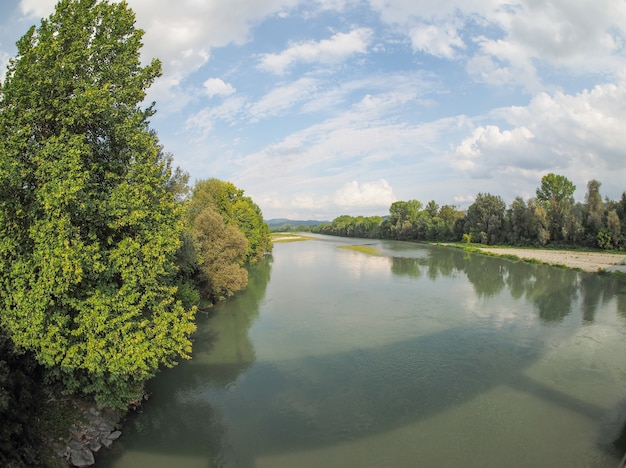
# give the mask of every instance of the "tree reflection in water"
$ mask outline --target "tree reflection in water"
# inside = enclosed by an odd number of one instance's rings
[[[195,343],[194,359],[168,371],[153,383],[153,396],[144,413],[130,421],[126,431],[134,432],[132,450],[199,457],[211,466],[252,466],[260,454],[277,454],[328,446],[391,431],[444,412],[491,390],[504,385],[595,421],[606,419],[606,409],[581,400],[555,387],[527,377],[524,371],[538,361],[544,351],[533,341],[515,341],[500,329],[475,327],[469,324],[383,345],[281,361],[258,362],[249,335],[249,329],[256,320],[269,278],[271,261],[268,257],[250,276],[250,289],[229,302],[227,314],[217,313],[202,317]],[[412,257],[399,248],[389,257],[392,275],[428,282],[441,278],[458,278],[465,275],[478,298],[488,299],[508,291],[512,299],[530,301],[542,323],[559,323],[572,312],[574,301],[582,299],[583,322],[592,323],[599,307],[615,299],[620,314],[626,319],[626,292],[623,281],[545,266],[475,255],[454,249],[425,247]],[[123,437],[116,450],[124,448]]]
[[[438,276],[453,277],[459,274],[465,274],[479,298],[489,298],[501,293],[506,287],[513,299],[523,299],[531,301],[535,305],[539,319],[547,323],[561,321],[571,313],[573,303],[582,295],[583,322],[592,323],[599,307],[615,298],[618,312],[626,321],[626,281],[616,277],[591,273],[584,273],[562,268],[499,258],[466,252],[459,249],[423,246],[429,251],[428,258],[392,257],[391,271],[396,275],[418,278],[425,274],[434,281]]]

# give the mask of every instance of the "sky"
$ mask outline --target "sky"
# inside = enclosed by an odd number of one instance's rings
[[[174,163],[190,174],[191,181],[216,177],[233,183],[260,206],[265,219],[280,218],[331,220],[340,215],[386,215],[393,201],[416,199],[425,204],[430,200],[467,209],[479,192],[500,195],[508,205],[517,196],[532,198],[544,175],[551,172],[565,176],[576,185],[575,200],[583,202],[589,180],[601,181],[600,194],[617,200],[626,189],[626,0],[615,0],[369,0],[127,0],[136,15],[136,25],[145,31],[142,60],[161,59],[164,73],[148,91],[147,102],[156,101],[157,114],[150,121],[166,151],[174,155]],[[53,13],[55,0],[3,0],[0,5],[0,76],[4,77],[7,60],[16,54],[15,42],[34,24]]]

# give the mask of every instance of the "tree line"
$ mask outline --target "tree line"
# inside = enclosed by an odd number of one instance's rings
[[[564,176],[550,173],[542,177],[540,185],[536,190],[536,196],[526,200],[517,196],[508,207],[501,197],[487,193],[479,193],[465,212],[451,205],[440,206],[433,200],[424,205],[419,200],[395,201],[390,207],[388,216],[355,217],[346,215],[337,217],[330,223],[313,228],[314,232],[332,235],[371,238],[422,241],[458,241],[486,244],[504,244],[522,246],[564,245],[617,250],[626,250],[626,191],[618,201],[602,197],[600,191],[601,183],[596,180],[588,181],[584,203],[575,202],[573,195],[577,187]]]
[[[135,27],[135,15],[126,3],[94,0],[61,0],[51,16],[29,30],[17,43],[17,56],[10,60],[0,91],[0,352],[0,466],[43,466],[40,449],[49,435],[42,430],[41,415],[68,398],[84,398],[107,407],[126,408],[129,402],[142,400],[145,382],[162,369],[190,357],[197,307],[222,299],[247,286],[247,267],[271,249],[270,235],[258,206],[231,183],[213,179],[199,181],[188,188],[189,175],[172,166],[172,156],[164,151],[150,123],[155,104],[143,106],[147,88],[161,75],[161,63],[156,59],[144,65],[140,59],[143,32]]]

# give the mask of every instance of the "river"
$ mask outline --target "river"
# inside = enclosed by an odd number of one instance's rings
[[[250,287],[206,313],[199,313],[192,360],[160,373],[149,385],[152,396],[141,413],[130,416],[115,447],[98,457],[98,467],[481,467],[616,466],[625,448],[613,444],[626,419],[626,280],[479,255],[450,248],[407,243],[316,236],[314,240],[276,244],[273,253],[250,271]],[[363,243],[377,250],[378,256],[339,247]]]

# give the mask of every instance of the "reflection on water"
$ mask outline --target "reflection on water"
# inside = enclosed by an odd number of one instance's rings
[[[192,360],[162,373],[150,384],[153,395],[142,413],[131,418],[114,450],[98,462],[102,466],[543,466],[615,466],[621,455],[613,445],[626,415],[623,399],[626,370],[622,357],[626,347],[626,289],[623,281],[544,266],[473,255],[459,250],[397,242],[375,242],[382,258],[335,248],[343,239],[317,241],[276,245],[273,258],[267,258],[250,273],[250,288],[199,319]]]

